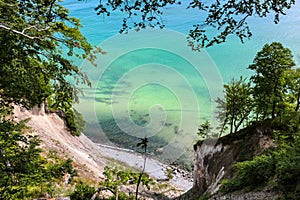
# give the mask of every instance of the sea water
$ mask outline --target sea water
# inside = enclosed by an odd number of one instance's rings
[[[300,52],[300,25],[299,2],[291,9],[287,11],[287,15],[280,17],[280,24],[274,24],[273,18],[249,18],[249,25],[253,35],[250,40],[245,40],[243,44],[236,37],[230,36],[225,43],[205,49],[200,52],[192,51],[187,44],[186,35],[192,26],[204,19],[204,14],[196,10],[184,10],[187,1],[183,1],[183,6],[170,6],[164,9],[163,20],[166,26],[165,30],[153,29],[148,29],[138,32],[132,31],[127,34],[118,34],[122,24],[123,13],[113,13],[110,17],[97,15],[94,9],[99,1],[91,0],[80,2],[76,0],[69,0],[62,3],[70,10],[71,15],[80,19],[83,26],[81,29],[83,33],[93,45],[99,45],[107,54],[97,56],[97,69],[84,60],[73,60],[76,64],[80,65],[87,73],[93,84],[92,88],[82,87],[85,95],[81,97],[81,102],[77,107],[84,115],[87,122],[86,134],[98,142],[112,142],[128,148],[134,148],[138,138],[146,137],[152,140],[151,151],[163,146],[165,155],[170,160],[174,159],[190,148],[197,138],[198,125],[208,119],[216,128],[214,99],[222,97],[223,85],[229,82],[231,78],[240,76],[249,77],[252,72],[246,68],[252,63],[256,53],[267,43],[278,41],[293,51],[295,61],[299,64]]]

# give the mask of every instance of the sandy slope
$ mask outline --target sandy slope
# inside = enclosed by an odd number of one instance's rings
[[[81,171],[79,171],[82,175],[92,177],[96,182],[102,177],[102,173],[105,165],[107,164],[108,160],[106,157],[101,154],[101,149],[84,135],[77,137],[72,136],[66,128],[64,122],[60,117],[55,114],[46,114],[42,112],[29,111],[15,108],[14,112],[17,120],[23,120],[28,118],[32,119],[26,124],[33,129],[31,130],[40,137],[41,141],[41,147],[47,151],[52,150],[57,151],[59,155],[70,158],[76,163]]]
[[[39,109],[36,108],[31,111],[26,110],[16,107],[14,111],[17,121],[28,118],[32,119],[26,124],[32,128],[32,132],[40,136],[41,142],[41,147],[47,151],[53,150],[65,157],[71,158],[77,166],[79,170],[79,174],[95,181],[99,181],[103,177],[102,173],[104,169],[104,166],[113,164],[112,158],[123,162],[132,167],[139,169],[143,163],[143,157],[139,154],[129,150],[103,145],[95,144],[83,134],[81,136],[77,137],[72,136],[66,128],[63,120],[55,114],[46,114]],[[166,169],[168,166],[161,163],[157,159],[147,158],[145,172],[155,179],[166,179]],[[185,191],[192,186],[192,179],[184,177],[178,172],[171,181],[177,188]]]

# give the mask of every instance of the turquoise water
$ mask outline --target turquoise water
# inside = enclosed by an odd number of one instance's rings
[[[213,101],[217,96],[222,96],[222,85],[228,82],[232,77],[249,76],[252,72],[246,69],[253,59],[256,53],[266,43],[278,41],[292,50],[295,56],[295,61],[299,64],[300,52],[300,17],[299,12],[300,6],[299,2],[281,18],[281,22],[275,26],[271,18],[262,19],[250,18],[249,24],[254,36],[243,44],[236,37],[230,37],[226,43],[208,48],[201,52],[192,52],[185,42],[185,35],[193,24],[202,20],[203,16],[195,10],[188,11],[182,6],[175,6],[165,9],[164,21],[166,25],[166,32],[158,30],[148,30],[137,33],[133,32],[127,35],[118,35],[122,20],[122,13],[115,13],[109,17],[97,16],[94,8],[99,0],[90,0],[82,2],[75,0],[69,0],[63,3],[70,11],[73,16],[81,19],[83,27],[82,31],[93,45],[99,45],[108,54],[97,57],[98,67],[94,68],[84,61],[75,60],[75,62],[82,65],[92,81],[93,89],[83,88],[85,96],[81,98],[81,104],[77,107],[84,115],[88,123],[86,133],[98,141],[103,142],[113,134],[117,135],[123,133],[135,137],[149,137],[158,138],[164,141],[159,145],[165,147],[166,152],[179,148],[177,156],[188,149],[196,138],[197,127],[201,121],[208,119],[213,121],[214,106]],[[103,126],[112,127],[107,129]],[[116,130],[115,124],[119,126]]]

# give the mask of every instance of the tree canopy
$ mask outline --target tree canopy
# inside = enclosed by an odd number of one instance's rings
[[[232,79],[229,84],[224,84],[224,97],[216,99],[217,107],[217,117],[220,123],[221,136],[225,129],[229,127],[229,133],[234,133],[252,121],[264,120],[268,118],[274,119],[277,117],[281,118],[282,116],[292,112],[298,112],[300,105],[300,79],[299,68],[294,68],[295,64],[291,50],[285,47],[280,42],[274,42],[270,44],[265,44],[261,50],[256,55],[252,63],[247,67],[255,73],[250,77],[250,81],[248,82],[242,77],[238,80]]]
[[[55,0],[51,1],[45,0],[0,0],[0,38],[1,42],[0,57],[1,66],[0,71],[1,76],[0,85],[0,105],[1,113],[8,109],[10,103],[18,104],[28,108],[39,105],[47,99],[49,108],[63,110],[66,114],[67,124],[75,135],[80,133],[76,129],[75,120],[77,112],[71,106],[78,101],[77,95],[80,92],[76,86],[77,83],[90,85],[88,78],[82,70],[72,62],[73,57],[81,58],[85,58],[93,62],[95,58],[93,54],[100,49],[93,49],[86,39],[79,30],[81,26],[80,21],[76,18],[69,16],[69,11]],[[67,55],[62,54],[67,51]]]
[[[84,73],[75,65],[71,62],[71,56],[76,56],[80,58],[88,58],[88,54],[92,52],[92,47],[81,33],[79,29],[81,25],[78,19],[69,16],[68,10],[55,1],[41,0],[28,0],[24,1],[16,0],[0,0],[0,31],[1,45],[0,56],[1,66],[0,70],[1,78],[0,83],[1,93],[1,97],[27,107],[41,104],[46,98],[51,97],[55,99],[58,107],[70,106],[73,102],[77,101],[77,95],[78,91],[74,84],[68,79],[71,77],[76,81],[88,84],[90,83]],[[63,48],[68,49],[68,56],[62,56]]]
[[[185,4],[186,9],[203,11],[206,15],[206,19],[199,18],[199,22],[191,27],[189,34],[189,43],[194,49],[198,49],[201,47],[208,47],[220,43],[225,42],[229,35],[236,35],[242,42],[246,39],[251,37],[252,33],[248,24],[247,21],[250,17],[258,17],[262,18],[270,16],[273,17],[274,23],[278,23],[280,20],[280,16],[285,15],[286,11],[292,7],[295,3],[295,0],[286,0],[280,1],[266,0],[262,1],[234,0],[227,0],[223,1],[217,0],[212,1],[192,0],[183,1],[177,0],[137,0],[133,1],[123,0],[110,0],[106,1],[100,1],[99,5],[95,8],[98,15],[102,14],[108,16],[113,12],[121,12],[125,14],[120,32],[126,32],[130,29],[134,29],[139,30],[148,27],[157,27],[162,28],[165,26],[163,18],[164,9],[171,5],[178,5]],[[212,35],[207,33],[208,27],[216,30],[216,34]]]

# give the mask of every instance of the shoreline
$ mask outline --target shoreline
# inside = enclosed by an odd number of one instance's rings
[[[151,157],[147,156],[145,171],[149,176],[159,181],[167,181],[171,183],[182,190],[187,191],[192,188],[193,184],[193,178],[192,173],[181,169],[177,167],[165,164],[150,155]],[[141,170],[143,165],[144,159],[143,155],[135,151],[107,145],[96,143],[96,144],[100,149],[102,154],[108,157],[122,162],[138,170]],[[168,175],[172,171],[172,178],[169,178]]]

